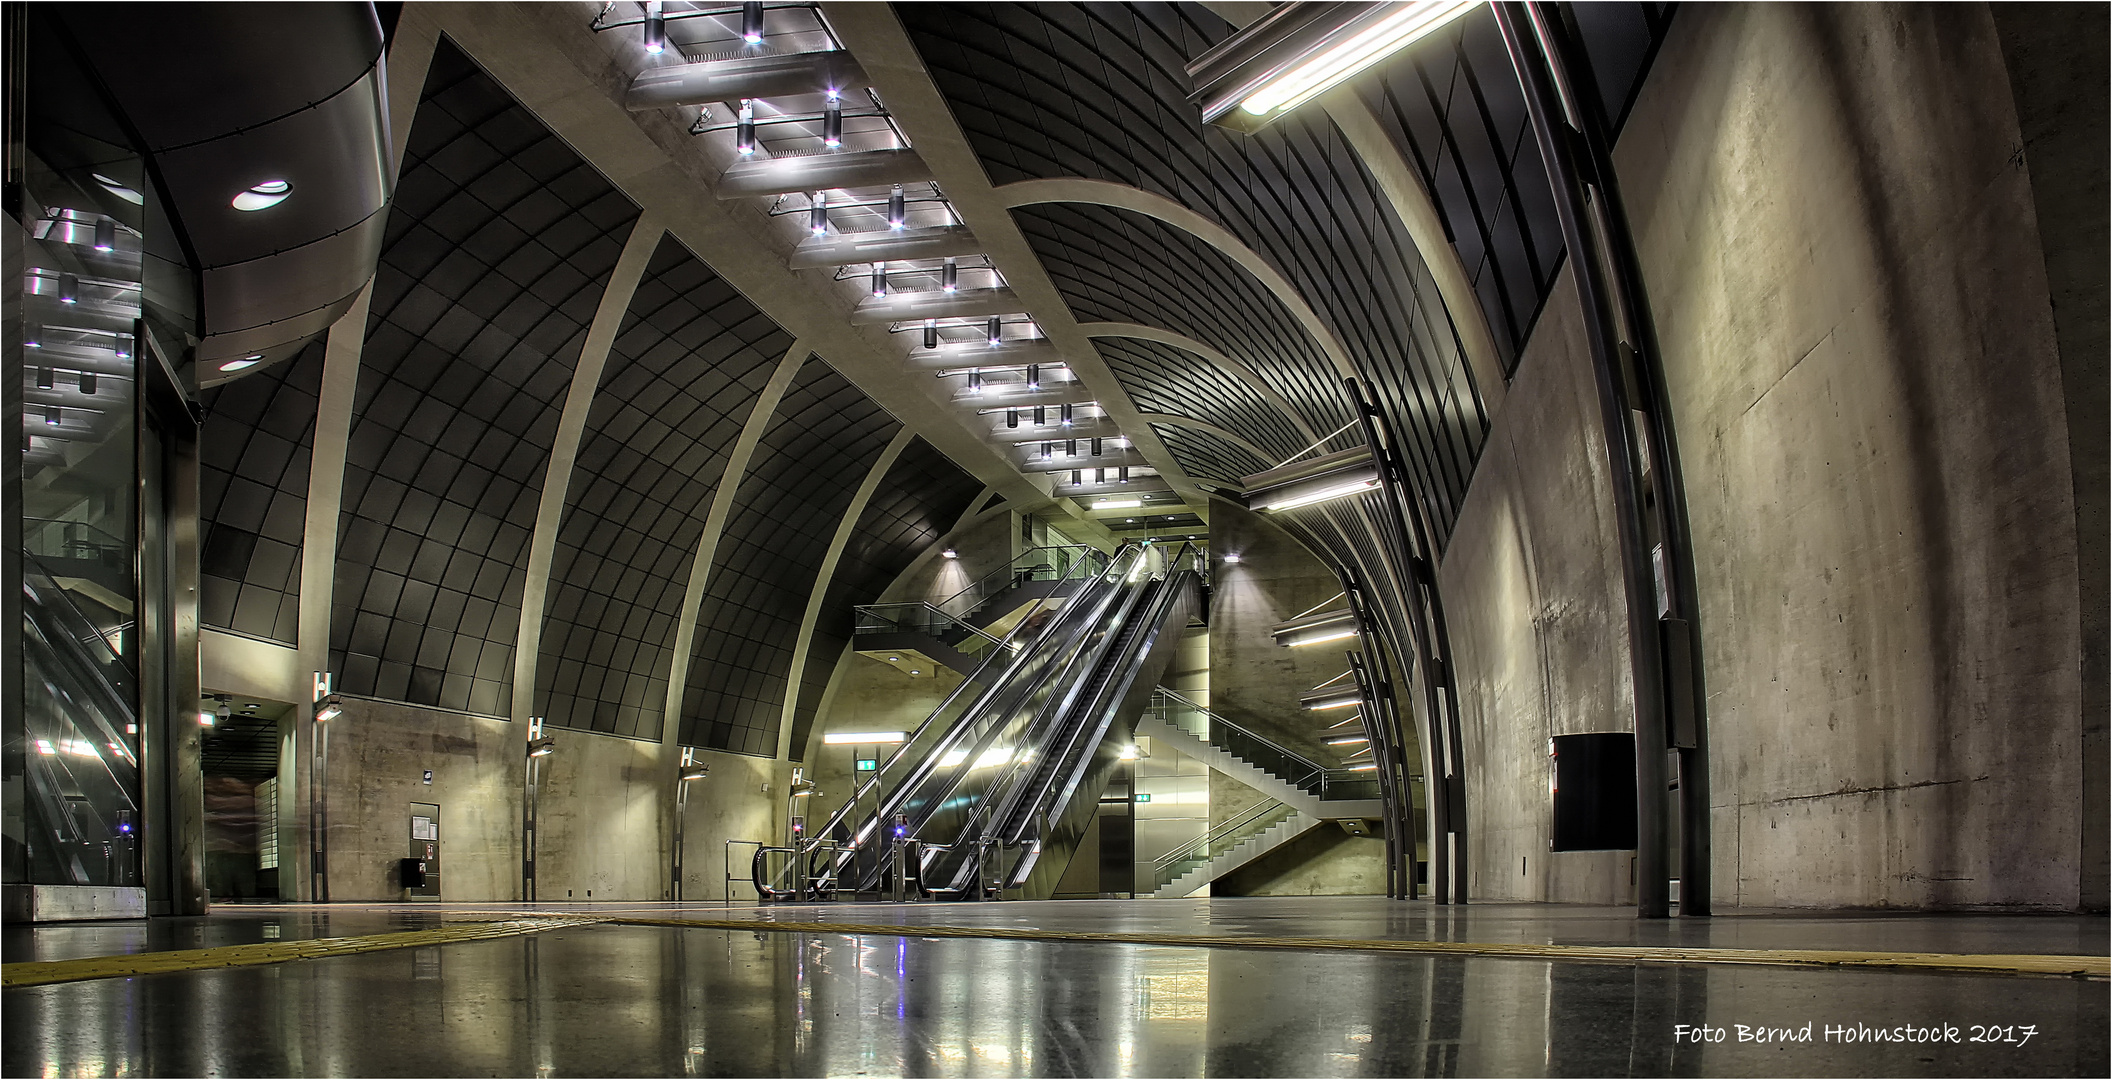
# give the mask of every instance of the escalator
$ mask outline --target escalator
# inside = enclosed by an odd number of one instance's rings
[[[1197,609],[1199,555],[1187,546],[1172,555],[1149,542],[1124,546],[1107,564],[1079,563],[1068,599],[1042,620],[1030,616],[1004,645],[912,735],[902,750],[808,840],[815,854],[792,852],[791,866],[810,891],[877,891],[889,882],[895,840],[916,844],[915,878],[932,895],[981,895],[986,870],[1012,889],[1048,875],[1034,870],[1051,865],[1059,876],[1138,713],[1171,660],[1180,629]],[[766,895],[783,894],[782,878],[764,881],[764,855],[757,854],[757,886]]]

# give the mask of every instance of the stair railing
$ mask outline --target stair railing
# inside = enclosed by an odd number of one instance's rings
[[[1162,687],[1157,689],[1150,710],[1157,719],[1323,800],[1377,798],[1376,780],[1353,770],[1327,767],[1219,715],[1174,691]]]
[[[1154,862],[1154,889],[1165,886],[1197,866],[1204,865],[1248,840],[1296,814],[1296,809],[1278,800],[1271,799],[1255,804],[1216,826],[1203,836],[1173,849]]]
[[[936,605],[943,613],[956,618],[965,618],[989,598],[1011,587],[1033,581],[1064,580],[1083,563],[1091,571],[1104,570],[1110,557],[1107,553],[1082,545],[1055,545],[1028,549],[1003,566],[986,574]]]

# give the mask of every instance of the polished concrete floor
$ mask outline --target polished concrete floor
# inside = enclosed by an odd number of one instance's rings
[[[2101,981],[1763,967],[1661,965],[732,931],[595,924],[518,938],[273,965],[53,985],[6,991],[0,1071],[10,1076],[631,1075],[1203,1076],[1598,1075],[2107,1075],[2108,985]],[[1640,923],[1622,909],[1503,904],[1447,909],[1357,897],[1014,904],[546,907],[550,910],[795,920],[1569,944],[1674,944],[1728,947],[2105,954],[2104,918],[1737,913],[1702,922]],[[384,932],[521,911],[519,905],[415,907],[223,907],[207,918],[6,930],[6,961]],[[1956,1030],[1957,1042],[1842,1042],[1827,1031],[1905,1027]],[[1739,1041],[1739,1025],[1800,1033],[1811,1024],[1811,1040]]]

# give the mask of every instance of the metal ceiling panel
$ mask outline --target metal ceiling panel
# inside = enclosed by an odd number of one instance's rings
[[[905,446],[872,495],[840,557],[825,596],[801,676],[801,691],[795,711],[790,743],[792,759],[801,761],[822,697],[851,637],[855,605],[875,603],[889,584],[906,571],[919,554],[949,531],[983,487],[977,480],[919,437]]]
[[[550,446],[586,330],[638,210],[455,48],[443,40],[436,50],[413,128],[373,297],[347,452],[331,631],[331,665],[344,692],[498,716],[508,714],[527,550]]]
[[[199,396],[204,415],[199,437],[199,500],[201,535],[200,623],[204,626],[296,646],[300,576],[316,412],[321,389],[324,343],[311,342],[299,354],[250,378],[203,390]]]
[[[670,235],[664,237],[645,270],[608,357],[575,462],[554,550],[538,660],[534,709],[548,724],[653,740],[662,735],[676,627],[696,550],[731,450],[792,338]]]
[[[708,575],[682,707],[681,744],[766,757],[774,756],[801,623],[831,542],[857,488],[901,424],[817,356],[807,361],[788,389],[759,444],[748,474],[741,482]]]

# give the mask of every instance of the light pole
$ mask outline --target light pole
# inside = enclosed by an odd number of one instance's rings
[[[526,752],[523,825],[522,900],[526,903],[536,902],[538,811],[541,759],[554,752],[554,739],[543,735],[544,717],[532,716],[528,718]]]
[[[343,714],[341,699],[332,689],[333,675],[326,671],[315,671],[313,675],[311,721],[312,727],[310,770],[310,844],[311,900],[322,903],[330,900],[327,853],[328,722]]]
[[[698,761],[696,748],[684,746],[682,751],[675,793],[672,858],[671,862],[672,900],[682,902],[686,824],[686,809],[690,782],[704,779],[708,774],[708,766]]]

